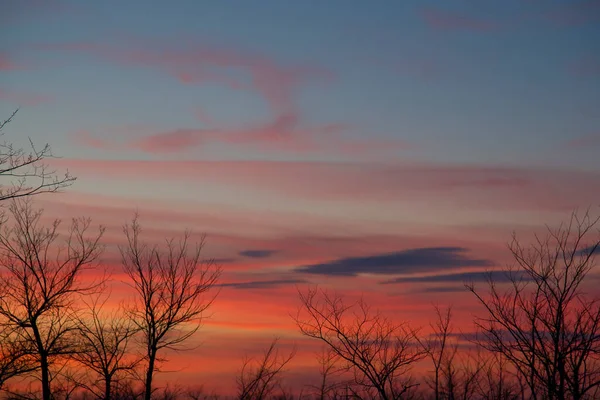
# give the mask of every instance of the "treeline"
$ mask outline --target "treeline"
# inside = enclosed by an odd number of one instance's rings
[[[589,399],[600,398],[600,304],[595,293],[587,293],[595,277],[591,273],[600,242],[599,219],[574,213],[569,221],[525,247],[515,236],[509,246],[515,262],[500,278],[498,272],[490,273],[484,292],[470,283],[465,286],[481,306],[481,315],[474,317],[478,333],[465,338],[452,326],[452,308],[436,308],[436,318],[426,330],[392,319],[371,308],[365,299],[352,303],[338,294],[315,288],[298,291],[299,305],[293,318],[302,334],[323,344],[323,352],[315,356],[315,382],[295,391],[288,390],[285,372],[296,351],[284,352],[275,339],[259,358],[241,360],[235,390],[237,399]],[[3,212],[0,221],[0,390],[6,399],[206,399],[219,397],[198,389],[156,385],[155,378],[165,360],[166,349],[179,350],[198,330],[205,313],[215,300],[221,268],[201,255],[205,240],[193,244],[189,232],[158,245],[145,243],[137,216],[123,226],[124,245],[119,247],[121,263],[133,297],[118,308],[106,306],[111,288],[111,276],[99,274],[104,227],[94,227],[90,219],[74,218],[65,230],[59,220],[46,224],[41,210],[34,208],[33,195],[61,190],[76,180],[68,174],[58,176],[44,161],[52,156],[49,146],[27,150],[7,144],[0,146],[0,201]],[[0,124],[0,131],[13,117]]]

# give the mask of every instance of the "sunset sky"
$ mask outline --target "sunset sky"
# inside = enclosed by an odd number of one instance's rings
[[[354,297],[362,293],[370,304],[399,319],[410,319],[416,326],[427,325],[434,303],[455,305],[457,326],[468,332],[476,306],[462,282],[482,280],[482,272],[511,262],[505,245],[514,229],[525,241],[548,225],[567,219],[572,209],[600,206],[600,0],[328,1],[25,1],[6,1],[0,13],[0,118],[5,119],[17,106],[21,109],[6,130],[5,139],[19,145],[50,143],[57,158],[52,165],[79,178],[65,193],[39,196],[36,201],[51,217],[89,216],[106,227],[104,263],[122,280],[116,246],[123,241],[121,229],[137,209],[149,241],[178,235],[187,228],[207,235],[206,257],[214,257],[223,267],[221,291],[208,320],[193,341],[199,348],[172,357],[160,379],[218,387],[232,386],[244,355],[259,353],[277,335],[287,349],[296,344],[300,350],[289,373],[289,382],[301,382],[310,375],[319,344],[301,337],[290,317],[299,305],[297,291],[313,283]]]

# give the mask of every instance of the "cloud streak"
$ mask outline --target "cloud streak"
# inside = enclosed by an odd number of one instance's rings
[[[242,187],[257,193],[276,194],[296,199],[362,201],[389,201],[425,199],[432,201],[441,194],[464,206],[492,208],[496,210],[534,209],[570,210],[584,204],[594,204],[600,196],[600,174],[595,172],[526,168],[494,168],[482,166],[461,166],[429,164],[416,165],[408,164],[401,165],[369,163],[338,163],[251,161],[138,161],[60,159],[51,161],[54,166],[69,168],[74,173],[117,180],[138,179],[151,176],[153,180],[205,183],[213,183],[223,186]],[[578,193],[578,198],[572,198],[571,193]]]
[[[308,283],[308,281],[301,279],[279,279],[275,280],[250,281],[244,282],[237,282],[223,283],[216,286],[223,287],[230,287],[236,289],[241,289],[245,290],[252,289],[268,289],[277,288],[283,286],[293,285],[298,284]]]
[[[260,249],[254,249],[252,250],[244,250],[239,252],[238,254],[245,257],[252,258],[267,258],[278,252],[276,250]]]
[[[363,257],[354,257],[344,258],[324,263],[302,266],[295,269],[296,272],[312,274],[335,276],[356,276],[360,274],[373,274],[382,275],[405,274],[429,272],[458,268],[487,266],[492,264],[489,260],[468,258],[465,254],[468,250],[464,248],[454,247],[435,247],[433,248],[426,248],[410,249],[392,253],[375,255]]]
[[[528,280],[528,276],[523,272],[515,271],[516,272],[496,271],[474,271],[472,272],[467,272],[424,276],[400,277],[390,280],[381,282],[381,284],[419,283],[466,283],[487,282],[490,278],[497,283],[506,283],[511,281],[511,279],[515,278],[519,280]]]
[[[439,9],[437,8],[429,7],[421,10],[421,16],[427,25],[433,29],[445,31],[459,31],[482,32],[488,32],[498,28],[499,24],[490,20],[472,17]]]

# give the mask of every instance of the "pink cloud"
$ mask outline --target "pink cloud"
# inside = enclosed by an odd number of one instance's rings
[[[216,48],[205,44],[192,44],[186,47],[179,47],[171,45],[157,48],[156,44],[135,43],[129,48],[108,47],[92,43],[68,43],[55,45],[41,45],[42,49],[54,51],[69,51],[91,53],[114,62],[126,65],[155,68],[176,78],[184,84],[200,84],[208,82],[217,82],[237,90],[254,90],[262,96],[275,113],[289,112],[294,109],[293,100],[295,90],[301,85],[314,81],[330,81],[333,77],[333,73],[327,69],[313,66],[288,66],[260,54],[231,49]]]
[[[52,101],[52,97],[45,95],[34,94],[23,92],[19,92],[2,89],[0,87],[0,101],[4,101],[15,104],[17,106],[34,106]]]
[[[109,141],[99,138],[93,135],[89,131],[81,130],[70,135],[76,143],[93,148],[98,149],[102,149],[106,150],[115,148],[114,144]]]
[[[214,125],[215,123],[214,119],[202,109],[198,108],[197,108],[193,110],[193,113],[197,120],[204,124],[210,125]]]
[[[210,128],[200,129],[182,128],[149,134],[144,133],[143,138],[128,140],[120,147],[124,149],[134,149],[153,154],[183,152],[202,145],[216,143],[226,144],[230,146],[251,146],[259,150],[295,152],[316,152],[323,151],[346,155],[367,155],[407,149],[407,144],[399,140],[390,139],[386,140],[376,139],[367,140],[346,138],[343,134],[350,126],[343,124],[324,124],[312,126],[305,126],[296,113],[284,113],[264,123],[238,128]],[[94,148],[118,148],[118,144],[110,144],[105,140],[98,140],[85,131],[85,140],[80,140],[80,144],[87,145]]]
[[[0,71],[11,71],[23,69],[23,67],[22,66],[15,63],[11,60],[7,54],[1,53],[0,54]]]
[[[167,153],[180,152],[190,148],[195,147],[201,144],[204,136],[207,132],[202,130],[184,129],[178,129],[172,131],[154,134],[132,142],[130,146],[144,151],[150,153]]]
[[[153,46],[137,44],[134,49],[110,47],[89,43],[70,43],[40,46],[46,50],[90,53],[114,62],[130,66],[155,68],[176,78],[184,84],[200,84],[208,82],[216,82],[237,90],[249,90],[258,93],[270,107],[272,116],[263,123],[252,126],[239,128],[225,127],[212,127],[206,130],[190,129],[181,129],[153,134],[145,138],[133,142],[131,146],[150,153],[165,152],[175,152],[199,145],[209,137],[212,141],[246,145],[257,144],[269,149],[299,151],[310,151],[318,149],[315,138],[335,130],[336,124],[306,128],[302,126],[300,113],[295,104],[295,91],[303,85],[313,82],[329,82],[333,77],[332,71],[309,65],[285,65],[260,54],[195,44],[185,47],[171,46],[157,49],[155,43]],[[203,112],[200,116],[196,113],[202,122],[212,124],[212,119]]]
[[[570,140],[565,143],[567,147],[575,149],[579,148],[600,146],[600,132],[596,133],[581,136]]]
[[[158,161],[130,161],[70,160],[55,160],[67,167],[75,174],[83,174],[112,179],[127,179],[151,176],[153,180],[176,180],[184,182],[207,183],[233,187],[264,194],[311,200],[340,200],[358,202],[437,201],[444,198],[446,202],[476,208],[503,210],[568,210],[595,204],[600,196],[600,177],[597,173],[562,170],[514,168],[494,168],[479,166],[425,165],[396,165],[357,163],[263,162]]]
[[[490,31],[499,28],[499,23],[485,19],[476,18],[430,7],[422,9],[421,15],[427,25],[436,30],[454,30],[482,32]]]

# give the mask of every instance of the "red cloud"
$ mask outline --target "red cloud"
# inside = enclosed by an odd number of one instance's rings
[[[433,8],[426,8],[422,10],[421,14],[425,22],[432,28],[439,30],[459,30],[481,32],[491,31],[499,27],[498,23],[488,20],[470,17],[449,12]]]

